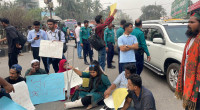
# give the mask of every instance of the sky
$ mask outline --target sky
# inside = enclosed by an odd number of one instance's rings
[[[158,5],[162,5],[165,9],[167,13],[168,17],[170,15],[171,11],[171,5],[174,0],[100,0],[100,1],[103,5],[104,10],[107,6],[113,5],[111,4],[117,3],[118,5],[117,4],[117,9],[119,9],[126,13],[134,20],[140,17],[141,13],[142,15],[141,8],[142,6],[155,5],[155,4]],[[44,0],[39,0],[40,2],[40,7],[44,7],[45,5],[43,1]],[[58,6],[57,0],[52,0],[54,4],[54,6]],[[192,3],[196,3],[199,0],[191,0],[194,2]]]

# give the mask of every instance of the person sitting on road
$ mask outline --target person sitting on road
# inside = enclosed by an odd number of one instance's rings
[[[62,59],[59,63],[59,71],[56,73],[62,73],[66,71],[71,70],[70,68],[69,70],[69,64],[66,59]],[[79,86],[75,87],[74,87],[70,89],[70,100],[71,98],[75,92],[75,89]],[[67,91],[65,92],[66,94],[65,93],[66,96],[66,100],[67,98]]]
[[[39,60],[35,59],[31,61],[31,64],[32,68],[28,69],[25,74],[25,77],[31,75],[37,75],[44,74],[48,74],[44,69],[40,68],[40,64]]]
[[[89,72],[82,72],[72,67],[73,71],[79,75],[80,77],[85,78],[90,78],[89,87],[87,88],[80,87],[79,90],[78,88],[71,100],[75,102],[68,102],[64,104],[66,109],[77,107],[85,106],[88,108],[86,109],[91,109],[93,107],[97,105],[99,105],[103,103],[103,99],[104,99],[103,95],[105,91],[111,84],[107,76],[105,75],[100,67],[99,63],[97,61],[93,61],[92,63],[93,64],[89,66]]]
[[[19,75],[21,75],[22,67],[18,64],[14,64],[11,68],[9,72],[10,72],[10,76],[5,78],[6,81],[11,84],[15,84],[22,81],[26,81],[25,80],[24,78]]]
[[[118,76],[110,87],[105,91],[104,96],[106,98],[108,98],[112,91],[118,87],[119,88],[127,88],[128,81],[128,77],[133,74],[136,74],[136,66],[133,64],[128,64],[126,65],[125,66],[125,71],[124,71],[119,75]]]
[[[10,95],[8,94],[13,91],[14,93],[14,88],[12,84],[8,83],[7,81],[0,77],[0,86],[4,87],[2,88],[0,88],[0,98],[4,96],[5,96],[11,99]]]
[[[120,110],[156,110],[155,101],[153,95],[151,91],[142,86],[142,81],[141,77],[137,74],[135,74],[131,75],[128,79],[128,89],[129,93],[127,97],[124,105],[122,109]],[[134,108],[130,107],[132,100],[134,104]]]

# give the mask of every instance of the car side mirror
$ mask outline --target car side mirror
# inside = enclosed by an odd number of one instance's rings
[[[164,44],[164,40],[161,38],[153,38],[153,43],[158,44]]]

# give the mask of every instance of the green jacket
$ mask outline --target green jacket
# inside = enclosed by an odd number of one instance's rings
[[[123,36],[124,31],[125,30],[121,27],[117,30],[116,35],[117,33],[117,40],[122,34]]]
[[[140,28],[136,27],[131,34],[131,35],[135,35],[136,36],[138,41],[139,47],[144,49],[145,53],[148,55],[146,56],[150,56],[150,54],[147,47],[145,39],[144,34],[143,32]]]
[[[115,38],[114,30],[112,29],[106,28],[104,32],[104,40],[106,44],[106,48],[107,47],[107,43],[109,42],[113,42],[111,43],[115,44],[115,40],[114,36]]]
[[[33,75],[39,75],[44,74],[48,74],[45,70],[40,68],[39,70],[32,74]],[[25,74],[25,76],[29,76],[29,74],[31,70],[31,68],[27,70]]]
[[[92,90],[88,91],[89,89],[90,88],[85,88],[81,87],[75,92],[71,100],[74,101],[87,96],[91,96],[92,97],[91,100],[93,106],[94,106],[99,102],[104,99],[104,93],[111,84],[107,76],[103,74],[101,76],[102,84],[98,84],[100,85],[97,87],[96,86],[96,82],[98,78],[94,78],[93,85],[93,86]],[[85,78],[90,78],[90,73],[88,72],[82,72],[82,76],[80,77]]]
[[[88,39],[90,35],[91,31],[91,30],[88,26],[87,28],[85,27],[81,27],[79,37],[80,35],[80,43],[83,43],[83,39]]]

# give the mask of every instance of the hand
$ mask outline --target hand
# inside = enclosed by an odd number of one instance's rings
[[[83,44],[81,43],[82,48],[83,46]]]
[[[36,40],[40,39],[40,37],[36,37],[38,36],[34,37],[34,40]]]
[[[9,93],[13,91],[14,93],[15,91],[13,85],[12,85],[8,83],[8,84],[4,86],[4,88],[6,91],[6,93]]]
[[[116,12],[117,14],[117,10],[116,8],[112,14],[112,16],[115,16]]]
[[[150,56],[147,56],[147,61],[150,62],[151,58]]]
[[[29,74],[30,75],[31,75],[36,72],[35,68],[32,68]]]
[[[107,48],[106,46],[106,52],[110,51],[109,50],[108,46]]]
[[[104,98],[108,98],[110,96],[111,92],[108,88],[104,93]]]
[[[16,44],[16,48],[20,49],[21,47],[22,49],[22,46],[18,44]]]

